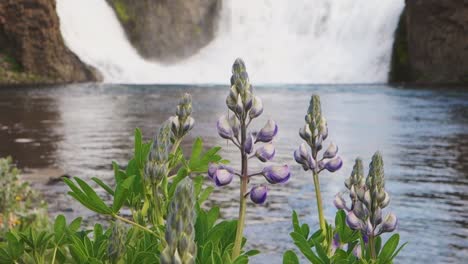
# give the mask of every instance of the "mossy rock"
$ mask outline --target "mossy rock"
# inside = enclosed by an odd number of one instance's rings
[[[389,75],[389,80],[391,83],[408,82],[412,81],[412,77],[411,70],[408,47],[407,31],[406,18],[406,7],[400,16],[399,21],[397,28],[395,32],[394,42],[392,52],[391,65],[391,69]]]

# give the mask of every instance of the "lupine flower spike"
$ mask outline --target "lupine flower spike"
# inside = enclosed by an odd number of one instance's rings
[[[334,203],[337,208],[347,210],[346,222],[349,227],[354,230],[359,230],[368,241],[370,247],[372,258],[376,258],[374,239],[383,233],[394,231],[398,223],[396,216],[392,213],[387,214],[384,218],[382,210],[387,207],[390,201],[390,196],[385,190],[385,184],[382,155],[378,152],[373,155],[369,170],[369,174],[365,180],[362,162],[359,158],[356,161],[351,176],[345,181],[345,185],[349,192],[351,201],[351,205],[347,206],[345,201],[340,193],[336,195]]]
[[[343,165],[342,159],[337,155],[338,151],[338,146],[331,142],[323,154],[321,158],[319,154],[328,136],[328,131],[327,122],[321,111],[320,99],[318,95],[313,95],[311,98],[308,111],[305,117],[305,123],[304,127],[300,129],[299,134],[304,141],[294,153],[294,158],[302,167],[306,171],[310,170],[313,176],[319,219],[320,227],[324,233],[326,229],[326,224],[323,213],[322,200],[320,190],[319,173],[325,170],[332,172],[338,171]]]
[[[237,171],[228,166],[211,164],[209,167],[208,175],[218,187],[230,184],[235,176],[239,176],[241,181],[240,192],[240,203],[238,224],[235,243],[232,254],[232,259],[234,259],[239,255],[242,242],[246,207],[246,197],[250,196],[251,201],[257,204],[262,204],[266,202],[268,189],[265,185],[255,186],[248,192],[248,184],[250,177],[259,176],[263,176],[270,184],[285,183],[290,177],[290,173],[289,166],[268,165],[262,170],[258,172],[249,174],[248,169],[248,160],[252,158],[256,158],[261,162],[270,162],[274,157],[276,151],[272,141],[273,141],[278,132],[278,125],[272,120],[268,120],[264,126],[257,132],[253,131],[249,132],[248,128],[252,121],[263,113],[263,104],[261,99],[255,95],[248,76],[244,62],[240,59],[237,59],[232,66],[232,72],[230,92],[226,99],[226,105],[230,111],[230,115],[224,115],[220,117],[217,123],[218,134],[223,138],[228,140],[238,147],[242,157],[241,164],[241,170]]]
[[[160,258],[160,264],[172,264],[176,263],[185,264],[194,264],[196,259],[197,249],[195,242],[195,231],[194,227],[196,219],[195,208],[195,200],[192,182],[187,178],[178,184],[174,197],[170,204],[169,211],[167,219],[165,236],[166,244],[167,244],[165,248],[161,253]]]

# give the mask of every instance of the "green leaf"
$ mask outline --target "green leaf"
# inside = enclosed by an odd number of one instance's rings
[[[289,250],[285,252],[283,256],[283,264],[298,264],[300,263],[298,258],[295,252],[291,250]]]
[[[295,244],[303,254],[308,260],[315,264],[326,264],[310,249],[309,244],[306,239],[302,236],[302,234],[295,232],[293,232],[289,234],[293,239],[295,243]]]
[[[259,250],[250,250],[242,254],[250,257],[257,255],[261,253]]]
[[[68,227],[71,232],[76,232],[81,225],[82,219],[82,217],[79,217],[75,219],[69,224],[69,227]]]
[[[12,259],[16,260],[20,258],[24,251],[24,246],[17,238],[17,237],[10,232],[9,232],[5,234],[8,245],[8,250],[9,254]]]
[[[208,198],[214,190],[214,187],[210,186],[206,187],[208,188],[205,188],[199,196],[198,199],[199,204],[201,204],[208,199]]]
[[[93,204],[95,207],[100,209],[105,214],[110,214],[111,212],[110,208],[107,207],[107,206],[92,188],[85,182],[79,178],[78,177],[74,177],[75,181],[76,181],[87,196],[89,200],[88,202]]]
[[[298,218],[298,216],[295,210],[293,210],[292,219],[293,226],[294,230],[294,232],[302,234]]]
[[[112,207],[112,211],[115,213],[119,213],[118,212],[127,198],[128,193],[131,186],[135,178],[135,176],[131,176],[126,179],[121,183],[117,185],[114,199]]]
[[[379,261],[380,259],[381,263],[386,263],[388,262],[395,251],[399,243],[399,234],[395,234],[391,236],[385,244],[382,249],[382,251],[379,256]]]
[[[58,215],[55,220],[54,225],[54,230],[55,242],[57,245],[60,244],[60,243],[64,237],[66,229],[66,220],[64,216],[62,215]]]
[[[389,261],[392,261],[398,254],[408,243],[406,241],[404,244],[400,246],[390,258]]]
[[[107,185],[101,180],[95,177],[91,178],[93,181],[105,190],[111,195],[114,196],[114,192],[111,187],[110,187]]]

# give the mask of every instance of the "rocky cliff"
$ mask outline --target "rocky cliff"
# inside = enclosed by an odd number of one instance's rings
[[[132,0],[106,0],[111,4],[124,28],[129,39],[143,57],[169,62],[192,55],[205,46],[213,39],[216,31],[218,18],[221,5],[221,0],[143,0],[136,1]]]
[[[96,81],[100,79],[99,74],[92,68],[86,65],[66,47],[62,38],[59,26],[59,19],[56,12],[56,5],[55,0],[0,0],[0,84],[57,83]]]
[[[390,82],[402,82],[436,84],[461,84],[468,85],[468,0],[406,0],[406,6],[395,34],[395,40],[390,77]]]

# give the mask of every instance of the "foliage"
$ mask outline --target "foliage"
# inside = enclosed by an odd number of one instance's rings
[[[47,211],[46,205],[38,193],[31,188],[30,184],[19,177],[19,171],[12,163],[12,159],[9,157],[0,159],[0,186],[3,186],[0,189],[0,242],[9,229],[24,230],[29,227],[41,228],[45,226],[47,221],[45,220]]]

